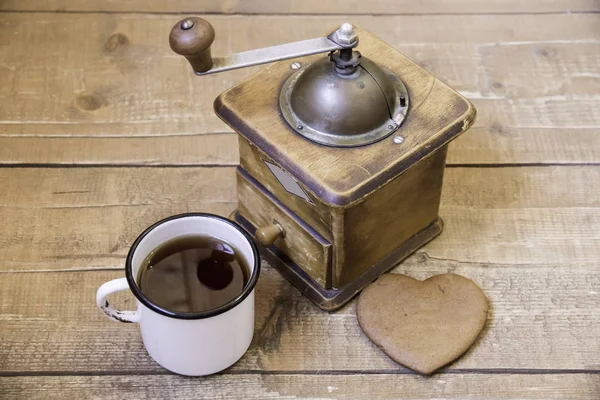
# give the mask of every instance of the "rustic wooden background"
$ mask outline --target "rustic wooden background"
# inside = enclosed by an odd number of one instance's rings
[[[569,0],[327,1],[315,0],[191,1],[0,0],[0,398],[275,398],[600,399],[600,0]],[[226,215],[237,206],[233,170],[238,160],[236,136],[212,113],[212,100],[221,92],[258,68],[199,78],[193,76],[185,60],[169,51],[167,36],[172,25],[186,14],[203,15],[212,22],[218,35],[212,51],[219,54],[314,37],[346,20],[355,23],[377,35],[471,99],[479,111],[477,125],[451,145],[441,213],[447,225],[443,234],[395,270],[420,279],[449,270],[471,278],[483,288],[491,302],[490,320],[480,340],[464,357],[431,378],[420,377],[392,362],[362,335],[354,316],[354,302],[334,314],[321,313],[267,265],[257,288],[257,323],[254,343],[243,359],[225,373],[207,378],[184,378],[167,373],[146,355],[137,326],[110,322],[94,307],[95,290],[103,281],[123,276],[123,258],[135,237],[150,223],[174,213],[199,210]],[[134,307],[134,297],[125,293],[115,300],[122,308]]]

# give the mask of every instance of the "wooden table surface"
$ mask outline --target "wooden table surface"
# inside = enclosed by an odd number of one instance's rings
[[[359,1],[329,2],[317,0],[175,1],[5,0],[0,3],[0,398],[115,398],[273,398],[600,399],[600,3],[596,0],[545,0]],[[167,373],[147,356],[136,325],[110,322],[95,308],[94,299],[98,285],[123,275],[124,256],[135,237],[148,225],[164,217],[185,211],[205,211],[226,215],[236,207],[234,169],[238,160],[236,135],[212,113],[213,98],[260,67],[200,78],[194,77],[184,59],[170,52],[167,40],[169,29],[182,15],[207,15],[218,33],[213,55],[314,37],[347,20],[368,29],[471,99],[479,111],[476,125],[450,146],[441,210],[446,226],[443,234],[394,270],[420,279],[450,271],[469,277],[482,287],[490,301],[489,321],[480,339],[465,356],[430,378],[421,377],[391,361],[362,334],[356,322],[354,301],[336,313],[322,313],[267,264],[257,288],[255,339],[246,355],[229,370],[209,378],[185,378]],[[134,297],[124,292],[113,301],[123,309],[135,306]]]

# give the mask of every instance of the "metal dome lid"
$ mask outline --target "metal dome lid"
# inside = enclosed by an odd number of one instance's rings
[[[339,147],[353,147],[373,143],[388,136],[398,129],[405,118],[408,108],[408,95],[405,87],[401,80],[358,52],[349,49],[340,51],[300,69],[288,78],[282,88],[279,99],[280,110],[284,119],[294,131],[312,141],[325,145]]]

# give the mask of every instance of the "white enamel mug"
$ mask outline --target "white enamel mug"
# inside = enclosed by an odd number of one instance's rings
[[[260,273],[260,258],[256,246],[250,237],[241,227],[227,219],[216,215],[201,213],[189,213],[170,217],[160,221],[149,227],[135,240],[128,254],[125,267],[126,277],[107,282],[98,289],[96,296],[96,304],[109,318],[115,321],[139,323],[143,342],[149,355],[161,366],[178,374],[193,376],[209,375],[224,370],[239,360],[247,350],[252,340],[254,329],[254,289]],[[250,269],[250,277],[242,292],[230,302],[215,309],[197,313],[186,313],[170,311],[158,306],[142,293],[137,284],[136,279],[141,264],[148,254],[165,242],[178,237],[191,235],[201,235],[213,237],[230,243],[241,253]],[[113,292],[130,289],[137,299],[137,311],[122,311],[112,308],[106,298]]]

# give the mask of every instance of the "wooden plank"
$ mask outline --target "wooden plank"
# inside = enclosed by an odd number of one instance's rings
[[[1,204],[0,209],[1,230],[0,247],[10,249],[0,261],[1,269],[6,268],[19,270],[37,266],[43,269],[59,269],[77,266],[85,268],[114,266],[120,264],[129,244],[145,227],[162,218],[182,212],[195,211],[206,211],[228,216],[237,204],[234,168],[193,168],[175,169],[155,168],[133,169],[96,168],[42,169],[0,169]],[[38,263],[43,259],[43,266]]]
[[[465,0],[443,1],[427,0],[418,2],[410,1],[381,0],[368,2],[357,0],[347,0],[342,4],[335,2],[326,2],[315,0],[288,0],[284,1],[252,0],[237,1],[207,0],[200,2],[193,0],[184,0],[166,1],[156,0],[146,1],[138,0],[101,2],[90,0],[79,0],[75,1],[61,0],[40,1],[36,0],[4,0],[0,5],[1,10],[74,12],[83,11],[159,13],[163,12],[184,13],[262,14],[380,14],[384,15],[397,14],[431,14],[446,13],[450,14],[497,13],[534,13],[596,11],[600,9],[597,3],[592,0],[540,0],[525,3],[517,0],[494,0],[483,2],[475,0]]]
[[[177,137],[86,137],[0,137],[0,163],[12,165],[27,164],[79,165],[94,164],[141,165],[238,165],[239,159],[237,135],[232,132],[216,135],[192,135]],[[487,124],[483,122],[487,115],[493,116],[495,110],[484,111],[475,99],[475,105],[481,109],[477,122],[472,128],[450,145],[447,161],[448,165],[463,164],[488,164],[492,165],[530,163],[567,164],[574,163],[600,163],[600,136],[597,128],[575,128],[543,127],[525,128],[508,126],[493,122]]]
[[[51,168],[47,169],[27,168],[0,169],[0,236],[0,271],[56,270],[120,266],[130,244],[143,229],[160,218],[185,211],[206,211],[226,215],[235,208],[237,202],[234,168]],[[595,183],[600,181],[600,167],[496,168],[489,169],[459,168],[446,169],[440,214],[446,223],[442,236],[427,246],[426,251],[431,257],[460,260],[469,262],[518,264],[597,263],[600,244],[600,201]]]
[[[597,128],[583,128],[535,127],[531,128],[513,127],[493,122],[487,124],[483,121],[486,117],[487,110],[483,109],[478,102],[474,101],[479,113],[478,122],[468,131],[454,142],[450,144],[447,161],[448,165],[465,164],[491,165],[512,164],[543,164],[600,163],[600,136]]]
[[[219,93],[261,67],[200,78],[194,77],[184,60],[170,51],[165,41],[171,26],[178,17],[171,15],[147,15],[143,17],[119,14],[51,14],[5,13],[0,16],[0,37],[20,37],[28,46],[1,46],[0,89],[0,163],[29,163],[214,164],[228,165],[237,163],[237,147],[228,127],[212,113],[212,101]],[[357,16],[350,19],[382,38],[471,99],[479,110],[478,120],[472,130],[453,143],[449,156],[450,163],[564,163],[600,161],[600,138],[594,134],[600,124],[598,87],[600,40],[593,15],[534,15],[462,16],[406,16],[388,17]],[[220,54],[279,43],[282,36],[297,41],[319,35],[346,17],[314,17],[289,29],[293,17],[280,16],[228,17],[215,15],[209,18],[218,32],[213,53]],[[254,32],[250,35],[240,35],[236,32]],[[200,135],[223,134],[204,138]]]
[[[34,137],[0,137],[0,162],[11,165],[26,164],[37,164],[84,165],[88,164],[149,165],[205,165],[237,165],[239,161],[237,134],[232,133],[222,134],[200,134],[196,135],[141,137]]]
[[[600,370],[600,298],[597,293],[600,282],[596,265],[581,266],[576,263],[562,263],[551,266],[522,266],[463,263],[434,259],[420,253],[394,270],[421,279],[449,271],[468,277],[480,286],[490,301],[489,319],[481,337],[467,354],[445,369],[460,372],[480,369],[509,372],[514,369],[547,370]],[[0,371],[6,374],[20,373],[87,374],[130,374],[163,371],[146,353],[137,326],[110,321],[95,307],[94,293],[103,282],[125,275],[122,270],[109,271],[3,273],[0,285],[3,295],[0,303],[2,331],[0,346]],[[254,340],[245,356],[232,367],[232,371],[264,370],[269,371],[352,371],[407,372],[404,368],[394,363],[364,336],[356,321],[354,301],[331,315],[320,310],[268,265],[263,265],[256,293],[256,320]],[[130,293],[124,292],[110,300],[121,309],[135,309],[135,300]]]
[[[577,374],[535,375],[504,374],[500,375],[437,375],[428,379],[410,375],[364,374],[342,375],[303,375],[283,374],[279,375],[221,375],[200,379],[192,379],[170,375],[132,376],[108,376],[12,377],[0,378],[0,394],[7,398],[43,399],[58,397],[62,399],[120,399],[157,398],[184,399],[237,399],[349,399],[366,398],[389,399],[421,399],[426,398],[449,399],[528,400],[595,400],[600,389],[600,378],[596,375]]]

